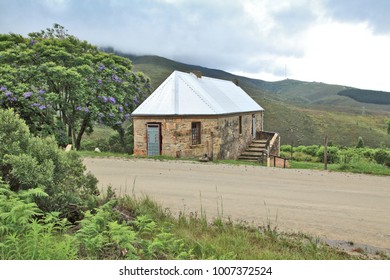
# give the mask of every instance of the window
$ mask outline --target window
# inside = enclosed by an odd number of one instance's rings
[[[242,116],[239,116],[239,134],[242,134]]]
[[[201,129],[201,123],[199,122],[192,122],[192,145],[202,144],[201,143],[201,133],[200,135]]]

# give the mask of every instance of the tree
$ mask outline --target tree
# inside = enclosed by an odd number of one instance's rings
[[[94,46],[73,36],[68,34],[64,27],[55,24],[53,28],[43,31],[29,34],[28,39],[16,34],[0,35],[0,106],[4,108],[13,108],[26,122],[33,134],[42,136],[55,135],[57,142],[64,145],[70,142],[79,150],[83,135],[93,131],[94,124],[98,122],[109,126],[118,131],[122,142],[124,142],[124,130],[121,124],[127,120],[134,108],[151,93],[150,79],[141,73],[133,73],[130,59],[100,51]]]
[[[359,135],[358,140],[356,147],[359,148],[364,148],[364,142],[362,137],[360,136]]]
[[[390,119],[387,119],[386,123],[387,125],[387,132],[390,136]]]

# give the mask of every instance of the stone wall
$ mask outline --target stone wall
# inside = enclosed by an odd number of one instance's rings
[[[252,138],[252,113],[247,114],[240,114],[224,116],[203,116],[153,117],[133,117],[134,135],[134,155],[139,156],[147,156],[147,132],[146,128],[148,123],[156,123],[161,125],[161,145],[162,155],[177,157],[199,157],[206,154],[210,157],[217,159],[235,159],[249,144]],[[196,145],[192,145],[191,133],[191,126],[192,122],[201,122],[201,144]],[[256,121],[256,130],[259,131],[263,128],[262,112],[255,113]],[[239,132],[239,116],[241,116],[242,128],[241,135]]]

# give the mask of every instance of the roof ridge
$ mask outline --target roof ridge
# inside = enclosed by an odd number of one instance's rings
[[[204,103],[215,113],[217,113],[217,111],[212,105],[208,103],[206,99],[199,94],[198,93],[185,79],[180,76],[179,76],[180,78],[189,89],[191,89],[192,92],[197,96],[198,96],[200,100]],[[190,78],[196,78],[194,77],[190,76],[192,77]],[[178,100],[175,101],[178,102]],[[186,74],[185,72],[184,74]]]

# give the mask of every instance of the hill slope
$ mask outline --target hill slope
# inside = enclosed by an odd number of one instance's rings
[[[242,88],[265,109],[265,129],[269,131],[278,131],[281,135],[283,144],[305,145],[316,144],[321,144],[326,133],[334,144],[350,146],[356,145],[359,136],[363,137],[366,145],[376,147],[384,145],[390,146],[390,136],[386,134],[385,118],[390,117],[390,106],[388,102],[390,93],[371,91],[365,93],[375,95],[375,98],[367,97],[358,99],[355,95],[351,96],[344,93],[347,89],[352,89],[345,86],[313,82],[307,82],[288,79],[276,82],[269,82],[235,75],[221,70],[211,69],[200,66],[186,64],[156,56],[137,56],[126,54],[120,54],[133,60],[134,70],[143,72],[152,79],[152,86],[156,88],[175,70],[187,72],[194,70],[201,71],[204,76],[228,80],[237,79]]]

